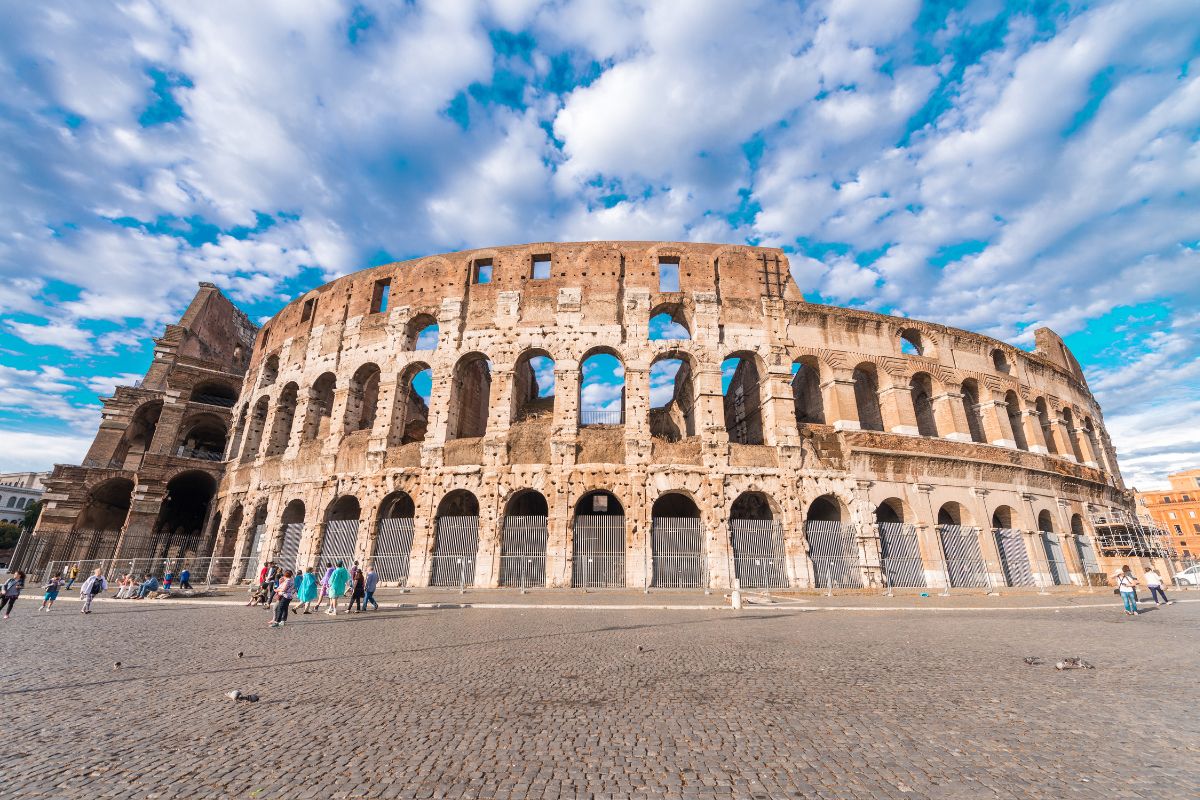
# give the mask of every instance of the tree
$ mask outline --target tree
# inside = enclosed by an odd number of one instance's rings
[[[0,521],[0,550],[5,550],[15,547],[19,539],[22,532],[22,527],[14,523],[4,521]]]
[[[44,500],[39,500],[27,506],[23,517],[21,525],[25,530],[32,531],[36,525],[45,502]]]

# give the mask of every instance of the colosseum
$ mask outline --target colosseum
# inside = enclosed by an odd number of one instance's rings
[[[204,558],[210,579],[238,581],[266,559],[291,567],[342,560],[374,563],[384,581],[406,586],[635,587],[984,587],[1082,584],[1097,568],[1097,525],[1124,517],[1131,507],[1103,421],[1077,361],[1053,330],[1037,329],[1035,352],[944,325],[806,302],[780,249],[687,243],[591,242],[528,244],[432,256],[351,273],[298,297],[257,330],[211,285],[159,344],[147,381],[105,400],[105,422],[83,467],[56,467],[43,520],[25,552],[62,559]]]

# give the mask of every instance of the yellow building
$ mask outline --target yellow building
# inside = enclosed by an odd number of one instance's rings
[[[1200,469],[1194,469],[1168,475],[1170,490],[1137,492],[1138,512],[1151,518],[1169,537],[1165,544],[1179,554],[1185,562],[1200,558]]]

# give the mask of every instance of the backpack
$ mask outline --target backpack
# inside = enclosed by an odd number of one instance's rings
[[[103,592],[103,578],[98,576],[93,578],[93,582],[90,591],[91,595],[97,595]]]

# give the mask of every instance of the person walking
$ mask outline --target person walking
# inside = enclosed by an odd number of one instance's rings
[[[352,593],[349,605],[349,608],[352,613],[360,613],[363,609],[363,600],[365,593],[365,577],[363,572],[355,566],[355,570],[352,574]]]
[[[1117,584],[1124,606],[1126,615],[1138,615],[1136,587],[1137,587],[1137,579],[1132,573],[1129,566],[1125,565],[1117,575]]]
[[[108,589],[108,583],[103,574],[101,569],[97,568],[94,572],[81,586],[81,590],[80,594],[82,603],[81,612],[85,614],[91,613],[91,607],[94,599],[104,591]]]
[[[345,594],[349,580],[349,572],[340,560],[330,576],[329,587],[330,608],[326,613],[332,615],[336,615],[338,598]]]
[[[363,610],[370,604],[375,610],[379,610],[379,605],[373,596],[378,584],[378,575],[375,570],[373,563],[368,566],[368,571],[365,577],[364,589],[365,595],[363,603]]]
[[[1166,596],[1161,576],[1152,567],[1144,572],[1144,579],[1151,594],[1156,606],[1174,604]],[[1161,603],[1159,599],[1161,596]]]
[[[190,570],[185,567],[181,572],[179,576],[180,583],[180,587],[182,590],[193,591],[193,588],[190,583]]]
[[[319,582],[319,595],[317,605],[315,610],[320,610],[323,602],[329,597],[330,589],[330,580],[335,568],[332,563],[326,561],[326,567],[322,577]]]
[[[286,570],[279,579],[275,593],[275,611],[274,620],[270,623],[270,627],[280,628],[287,622],[290,604],[295,593],[295,584],[292,570]]]
[[[78,564],[73,564],[67,573],[67,579],[65,585],[66,590],[70,590],[78,575],[79,569]]]
[[[299,577],[296,595],[297,604],[296,609],[298,613],[310,614],[312,605],[317,596],[317,579],[313,567],[308,567],[306,571]],[[301,605],[304,610],[300,612]]]
[[[25,585],[25,573],[19,569],[10,574],[13,575],[5,582],[0,599],[0,610],[3,610],[3,619],[8,619],[12,610],[14,609],[15,603]]]
[[[58,596],[60,590],[64,582],[60,574],[56,574],[49,579],[44,586],[45,591],[42,605],[40,610],[49,612]]]
[[[174,579],[174,575],[172,571],[168,569],[164,574],[163,583],[163,591],[169,594],[171,590],[171,586]]]

